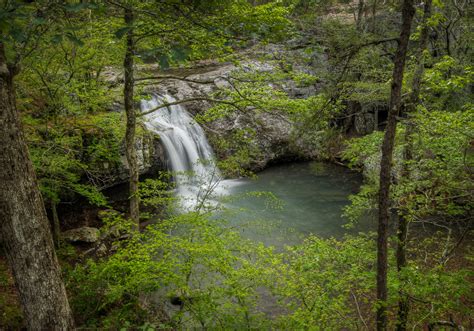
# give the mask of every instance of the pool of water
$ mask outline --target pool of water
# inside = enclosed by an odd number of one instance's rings
[[[368,219],[361,221],[352,230],[344,227],[348,220],[342,217],[343,207],[349,203],[348,196],[357,192],[362,182],[362,178],[359,174],[342,167],[333,164],[314,162],[305,162],[273,166],[258,174],[257,179],[232,180],[229,184],[227,190],[231,198],[224,204],[228,209],[228,213],[225,217],[230,220],[231,224],[240,229],[245,238],[261,241],[268,245],[280,246],[300,243],[304,237],[313,234],[324,237],[341,237],[347,233],[365,232],[374,228],[373,223]],[[268,197],[262,192],[267,192],[272,195],[274,199]]]

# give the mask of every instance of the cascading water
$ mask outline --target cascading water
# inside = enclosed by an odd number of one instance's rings
[[[214,155],[203,130],[181,105],[173,105],[161,108],[149,114],[145,115],[147,128],[159,135],[167,153],[172,171],[173,171],[178,195],[184,208],[189,209],[200,204],[219,183],[221,179],[220,173],[214,161]],[[176,101],[171,95],[160,96],[152,95],[150,99],[141,101],[141,111],[145,112],[153,109],[164,103],[171,103]]]

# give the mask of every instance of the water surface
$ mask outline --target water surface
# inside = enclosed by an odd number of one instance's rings
[[[347,233],[356,233],[360,231],[367,231],[373,228],[371,220],[364,220],[349,230],[342,226],[347,223],[347,219],[342,217],[343,207],[349,204],[348,196],[356,193],[361,185],[362,179],[360,175],[345,168],[333,164],[314,162],[305,162],[273,166],[258,174],[257,179],[249,179],[234,181],[228,186],[228,192],[233,196],[241,196],[225,204],[231,209],[231,224],[240,228],[244,236],[248,238],[261,241],[269,245],[279,246],[298,243],[306,236],[313,234],[324,237],[341,237]],[[271,192],[281,203],[280,208],[271,203],[264,197],[259,197],[249,192],[265,192]]]

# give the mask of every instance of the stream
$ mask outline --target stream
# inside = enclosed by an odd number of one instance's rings
[[[323,237],[334,237],[341,238],[345,233],[364,232],[371,229],[370,219],[365,220],[352,229],[342,227],[348,221],[342,217],[343,208],[349,203],[348,196],[356,193],[362,182],[360,175],[345,168],[333,164],[313,162],[294,163],[273,166],[262,172],[254,179],[242,179],[224,180],[221,175],[214,160],[214,153],[203,130],[182,105],[177,104],[160,109],[145,116],[147,128],[159,135],[168,157],[169,168],[173,171],[178,200],[178,212],[184,212],[193,210],[209,198],[206,192],[214,191],[222,199],[225,210],[214,215],[229,221],[231,226],[239,229],[244,237],[280,248],[286,245],[300,244],[304,237],[313,234]],[[141,109],[145,112],[162,104],[177,101],[170,95],[151,94],[149,98],[141,101]]]

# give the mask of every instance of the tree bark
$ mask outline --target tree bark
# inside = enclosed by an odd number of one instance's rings
[[[372,6],[372,25],[371,29],[372,33],[375,33],[377,24],[376,16],[377,10],[378,1],[376,0],[374,0]]]
[[[362,27],[363,13],[365,5],[364,0],[359,0],[358,5],[357,15],[356,22],[356,27],[358,31],[362,30]]]
[[[416,66],[412,81],[412,90],[408,102],[406,106],[407,120],[406,128],[404,137],[405,145],[403,156],[403,164],[401,173],[401,177],[405,182],[409,180],[410,176],[409,164],[413,159],[413,141],[414,125],[410,119],[410,115],[414,113],[419,102],[419,98],[422,78],[424,70],[424,64],[423,53],[427,46],[429,29],[427,23],[428,20],[431,15],[431,10],[432,0],[426,0],[424,7],[424,12],[422,20],[422,27],[420,35],[420,42],[419,47],[415,55],[416,61]],[[396,259],[400,282],[402,289],[405,280],[400,271],[407,266],[406,250],[406,246],[408,231],[408,221],[403,211],[400,211],[397,235],[398,241]],[[399,293],[397,324],[397,330],[402,331],[406,330],[409,311],[409,299],[400,288]]]
[[[51,226],[52,230],[52,236],[55,248],[59,248],[60,246],[60,223],[57,211],[57,206],[56,202],[52,201],[51,204],[52,222]]]
[[[11,266],[23,309],[26,325],[29,330],[69,330],[75,328],[64,285],[61,279],[61,272],[53,246],[49,223],[23,133],[19,116],[17,111],[13,84],[14,70],[8,67],[3,44],[0,43],[0,194],[0,234],[8,261]]]
[[[376,318],[377,330],[387,330],[387,284],[388,228],[390,213],[390,193],[393,152],[396,132],[397,118],[399,111],[401,99],[401,93],[404,69],[412,21],[415,11],[413,4],[413,0],[404,0],[402,10],[402,23],[398,46],[394,61],[394,69],[392,78],[390,102],[386,129],[382,146],[382,155],[380,168],[378,212],[378,229],[377,252],[377,304]]]
[[[134,104],[134,60],[133,58],[135,49],[132,24],[134,20],[133,12],[131,8],[128,7],[124,9],[124,20],[126,25],[130,28],[126,36],[126,49],[124,61],[124,103],[126,115],[126,135],[125,139],[126,149],[126,156],[129,168],[129,189],[130,211],[130,217],[136,226],[137,231],[139,227],[139,206],[138,189],[139,175],[135,142],[136,128],[136,116]]]

